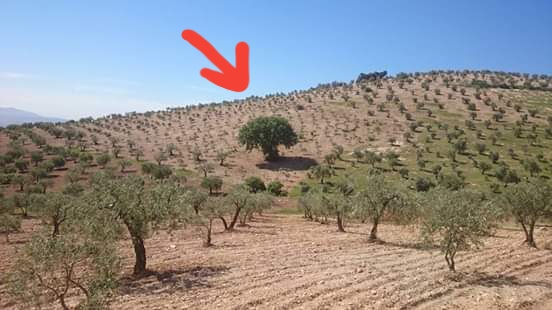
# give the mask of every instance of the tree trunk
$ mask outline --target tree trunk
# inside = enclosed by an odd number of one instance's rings
[[[230,230],[234,229],[234,227],[239,217],[240,212],[241,210],[241,206],[240,208],[236,208],[236,210],[233,217],[231,222],[229,226],[228,225],[228,230]]]
[[[529,230],[525,229],[526,235],[526,239],[525,241],[530,247],[537,248],[536,243],[534,240],[534,228],[536,223],[535,222],[531,222],[530,224],[529,222]]]
[[[536,248],[536,244],[534,240],[533,231],[534,233],[534,227],[535,223],[529,223],[526,225],[523,221],[519,221],[520,225],[521,225],[525,235],[525,238],[524,243],[527,243],[528,246]],[[529,228],[526,226],[529,225]]]
[[[345,232],[343,223],[343,219],[341,214],[339,211],[337,214],[337,221],[338,231],[341,232]]]
[[[69,308],[66,304],[65,301],[65,297],[64,295],[60,295],[59,297],[58,295],[58,298],[63,309],[65,310],[69,310]]]
[[[53,227],[52,237],[55,237],[59,235],[59,229],[60,231],[59,227],[60,225],[59,223],[54,221],[53,226]]]
[[[134,248],[135,256],[134,275],[138,276],[146,273],[146,252],[144,244],[144,240],[141,237],[137,236],[132,236],[132,240]]]
[[[219,217],[222,222],[224,226],[224,229],[227,230],[229,229],[228,226],[227,222],[223,216],[221,216]]]
[[[445,259],[449,268],[450,271],[455,272],[455,266],[454,255],[448,252],[445,255]]]
[[[210,247],[212,245],[211,240],[212,225],[213,219],[209,219],[209,222],[207,226],[206,239],[204,243],[205,248],[206,247]]]
[[[372,241],[377,240],[377,231],[379,222],[379,218],[377,216],[373,221],[373,225],[371,231],[370,230],[369,240]]]

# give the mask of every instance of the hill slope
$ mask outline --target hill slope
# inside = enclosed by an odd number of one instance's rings
[[[335,165],[337,174],[364,173],[371,167],[362,156],[369,150],[384,154],[391,151],[400,155],[397,161],[384,157],[383,162],[375,164],[376,168],[399,172],[414,183],[418,177],[432,178],[434,183],[441,174],[457,174],[466,185],[482,186],[486,190],[504,180],[500,173],[513,171],[519,178],[532,173],[550,177],[552,156],[548,150],[552,148],[552,77],[512,73],[481,71],[433,71],[426,73],[400,74],[394,77],[377,74],[361,75],[356,82],[336,82],[322,85],[306,90],[213,104],[172,108],[162,111],[109,116],[66,123],[62,126],[40,125],[32,131],[46,138],[50,146],[72,146],[78,151],[86,151],[95,155],[116,150],[119,157],[133,159],[132,172],[139,172],[143,160],[152,161],[164,152],[167,156],[163,163],[184,172],[188,179],[200,180],[206,169],[208,174],[220,176],[226,186],[239,183],[249,176],[260,176],[265,182],[279,180],[290,190],[301,181],[308,180],[308,167],[324,162],[338,145],[345,151]],[[262,115],[278,115],[288,119],[300,138],[297,146],[282,150],[283,158],[277,162],[265,162],[259,151],[246,152],[237,140],[238,129],[249,120]],[[218,152],[230,152],[229,158],[221,166],[217,158]],[[53,134],[56,130],[70,134],[56,139]],[[200,162],[196,161],[194,153],[200,154]],[[8,146],[0,141],[0,150]]]

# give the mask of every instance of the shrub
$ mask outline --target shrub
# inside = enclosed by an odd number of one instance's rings
[[[415,186],[417,192],[426,192],[430,190],[431,188],[435,187],[435,184],[430,179],[426,177],[421,176],[416,179]]]
[[[283,185],[281,182],[277,181],[273,181],[267,184],[267,191],[272,194],[276,196],[284,196],[285,193],[282,191]]]
[[[103,168],[111,161],[111,157],[110,155],[106,153],[102,153],[96,157],[96,163],[102,167]],[[146,173],[145,170],[144,173]]]
[[[245,184],[251,193],[255,193],[266,190],[266,187],[264,183],[261,178],[254,176],[250,176],[252,177],[248,177],[245,181]]]

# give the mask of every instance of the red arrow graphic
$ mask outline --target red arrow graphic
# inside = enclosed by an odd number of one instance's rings
[[[204,54],[221,72],[215,71],[207,68],[203,68],[200,73],[204,78],[221,87],[232,91],[239,92],[246,90],[249,84],[249,47],[247,43],[243,42],[239,42],[236,46],[235,50],[236,58],[236,67],[232,66],[211,44],[200,35],[194,31],[189,29],[182,32],[182,38],[187,41],[193,46]]]

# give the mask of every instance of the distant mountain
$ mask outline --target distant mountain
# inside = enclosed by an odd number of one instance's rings
[[[40,115],[34,113],[13,108],[8,108],[0,107],[0,126],[4,127],[11,124],[19,124],[33,122],[62,122],[66,120],[59,118],[57,118],[40,116]]]

